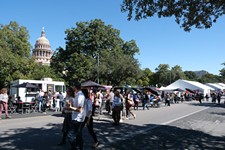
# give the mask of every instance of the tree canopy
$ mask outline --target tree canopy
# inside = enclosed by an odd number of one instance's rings
[[[30,52],[31,46],[28,40],[29,39],[29,35],[27,30],[25,27],[21,26],[16,22],[14,21],[12,21],[8,24],[10,25],[4,25],[0,24],[0,47],[4,49],[6,51],[8,50],[15,54],[16,54],[20,57],[30,58]]]
[[[75,27],[70,28],[65,31],[66,35],[66,45],[65,49],[59,47],[52,58],[51,67],[57,72],[70,84],[75,81],[80,80],[78,81],[90,79],[94,81],[106,84],[113,84],[117,85],[128,81],[125,81],[129,78],[135,78],[140,72],[138,60],[134,58],[134,55],[138,53],[139,49],[136,44],[134,40],[129,41],[125,42],[120,36],[120,31],[114,28],[110,25],[106,25],[103,21],[99,19],[95,19],[88,22],[77,22]]]
[[[135,55],[139,53],[139,49],[135,41],[136,40],[124,41],[120,36],[120,31],[111,27],[113,25],[106,25],[102,20],[96,19],[88,22],[80,22],[76,23],[76,27],[73,27],[65,31],[66,35],[65,39],[66,41],[66,45],[65,49],[61,47],[56,49],[51,62],[51,67],[38,65],[30,55],[31,46],[29,42],[28,43],[29,35],[25,27],[21,26],[15,22],[11,22],[7,25],[0,25],[0,88],[9,86],[10,81],[17,79],[40,79],[44,77],[49,77],[54,79],[52,80],[62,80],[66,81],[68,85],[72,85],[75,80],[83,81],[89,79],[103,84],[118,85],[124,85],[124,84],[145,86],[154,85],[165,86],[179,79],[197,80],[203,83],[212,82],[225,82],[225,70],[224,68],[220,70],[220,76],[214,75],[208,73],[201,77],[196,76],[195,72],[191,71],[187,71],[183,72],[181,67],[178,64],[171,68],[168,64],[159,64],[154,73],[148,68],[141,70],[137,59],[135,59]]]
[[[3,87],[8,86],[10,81],[17,78],[22,78],[28,75],[29,71],[29,66],[30,62],[29,60],[31,44],[28,41],[29,37],[28,32],[25,27],[19,26],[18,23],[14,22],[10,22],[9,25],[0,25],[0,77],[1,75],[0,82],[0,87]]]
[[[195,27],[199,29],[204,28],[209,28],[213,25],[212,24],[216,22],[218,18],[225,14],[225,1],[223,0],[123,0],[123,2],[121,6],[121,11],[124,12],[128,12],[128,20],[131,20],[133,18],[136,20],[145,19],[149,17],[152,17],[156,15],[160,18],[163,17],[175,17],[175,19],[176,23],[180,25],[185,31],[190,31],[192,27]]]
[[[40,79],[44,77],[46,77],[59,78],[52,71],[50,67],[48,66],[39,66],[30,55],[31,49],[31,45],[28,40],[29,39],[29,35],[27,30],[24,26],[20,26],[17,22],[13,21],[6,25],[0,25],[0,78],[0,88],[5,87],[9,87],[11,81],[18,79]]]

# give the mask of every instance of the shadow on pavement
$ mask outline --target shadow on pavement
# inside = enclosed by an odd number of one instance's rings
[[[94,121],[94,125],[96,133],[100,142],[99,149],[106,150],[146,150],[150,149],[154,150],[173,149],[177,149],[182,150],[186,149],[190,150],[203,149],[221,149],[221,150],[225,148],[225,136],[221,137],[213,136],[200,131],[189,130],[171,126],[165,125],[148,124],[144,126],[139,126],[128,124],[123,123],[118,126],[112,126],[110,121],[102,121]],[[1,134],[0,143],[1,150],[12,150],[10,149],[19,150],[60,150],[69,149],[69,144],[61,147],[57,146],[57,144],[61,138],[61,124],[49,123],[47,127],[39,128],[16,129],[14,130],[6,131],[4,135]],[[85,126],[83,133],[85,147],[84,150],[91,149],[92,139],[88,133]]]
[[[41,150],[50,149],[62,149],[64,148],[57,147],[57,142],[61,141],[60,140],[61,134],[61,125],[59,124],[48,124],[47,127],[39,128],[34,128],[18,129],[6,131],[7,132],[3,135],[1,135],[1,140],[0,144],[1,150],[8,150],[12,149],[17,150],[38,150],[43,149]],[[15,134],[10,134],[12,132]]]
[[[112,139],[117,139],[117,137],[121,137],[121,140],[113,142],[107,145],[101,147],[101,149],[114,150],[150,150],[150,149],[154,150],[173,149],[181,150],[188,149],[186,150],[207,149],[221,149],[221,150],[225,148],[225,136],[222,137],[212,136],[203,132],[199,131],[184,129],[183,129],[176,127],[165,125],[160,125],[150,124],[145,126],[144,128],[152,128],[154,129],[144,132],[145,133],[140,133],[133,136],[132,134],[124,139],[122,138],[128,134],[130,134],[127,132],[137,132],[142,127],[133,126],[124,124],[119,127],[113,128],[108,129],[111,134]],[[105,128],[105,125],[103,123],[102,128]]]
[[[220,103],[222,104],[208,102],[207,103],[205,102],[203,103],[189,103],[189,105],[199,106],[212,107],[225,108],[225,104]]]
[[[211,112],[211,114],[216,115],[220,115],[225,116],[225,112]]]

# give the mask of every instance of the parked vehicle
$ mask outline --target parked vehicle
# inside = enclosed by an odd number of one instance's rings
[[[42,91],[47,92],[51,90],[51,92],[62,92],[62,93],[65,97],[66,93],[65,83],[61,81],[54,81],[50,78],[44,78],[40,80],[27,80],[21,79],[15,80],[10,82],[10,88],[9,95],[10,95],[15,98],[18,97],[24,102],[29,102],[33,100],[37,95],[40,91],[40,90],[44,90]],[[27,82],[32,84],[36,87],[39,87],[37,88],[23,87],[19,87],[18,85],[23,83],[27,83]]]

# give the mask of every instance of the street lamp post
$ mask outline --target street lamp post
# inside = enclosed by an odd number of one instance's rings
[[[99,52],[97,55],[97,82],[99,85]]]

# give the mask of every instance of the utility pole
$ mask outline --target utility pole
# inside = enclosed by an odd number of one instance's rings
[[[99,52],[97,55],[97,82],[99,85]]]

